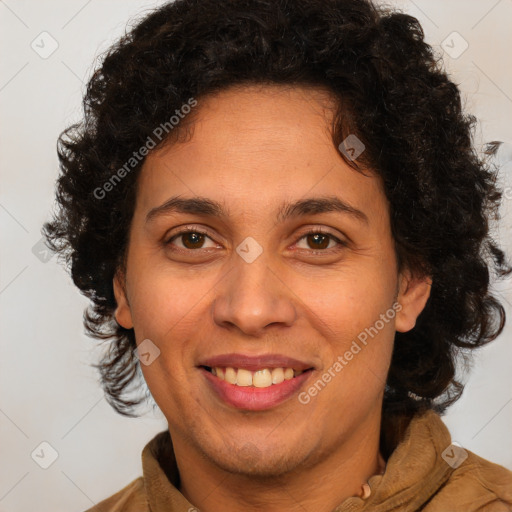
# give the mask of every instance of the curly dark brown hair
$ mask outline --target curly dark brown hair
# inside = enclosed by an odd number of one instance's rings
[[[391,207],[391,223],[400,270],[405,264],[420,276],[431,276],[433,282],[429,299],[413,330],[397,334],[384,400],[384,415],[408,415],[430,407],[441,413],[460,396],[463,386],[455,377],[457,357],[496,338],[503,328],[506,315],[500,302],[490,292],[490,272],[502,277],[512,272],[506,258],[491,236],[489,223],[497,218],[501,195],[496,183],[497,171],[485,156],[478,157],[471,141],[475,118],[462,111],[459,88],[448,78],[416,19],[398,11],[381,8],[365,0],[178,0],[160,7],[140,21],[106,53],[89,82],[84,99],[84,120],[61,133],[58,146],[61,171],[57,187],[58,213],[43,227],[50,246],[65,257],[75,284],[92,302],[84,317],[89,336],[108,341],[108,350],[98,366],[109,403],[121,414],[134,417],[134,407],[144,399],[128,398],[124,394],[139,372],[134,332],[118,325],[113,315],[116,307],[112,283],[115,271],[123,266],[129,228],[133,214],[137,179],[144,157],[127,170],[126,164],[164,122],[191,100],[239,84],[264,84],[305,85],[329,89],[338,106],[332,129],[332,141],[337,147],[348,133],[355,133],[367,148],[357,163],[375,170],[382,177]],[[112,181],[114,174],[125,165],[121,180]],[[188,124],[181,122],[171,133],[179,133]],[[157,147],[169,140],[168,136],[157,143]]]

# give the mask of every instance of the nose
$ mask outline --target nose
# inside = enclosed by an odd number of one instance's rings
[[[265,334],[270,326],[289,327],[296,321],[296,308],[293,302],[293,293],[281,279],[278,273],[269,266],[267,259],[262,255],[250,264],[245,261],[237,255],[234,255],[234,266],[218,284],[216,288],[217,294],[212,304],[214,320],[219,326],[238,329],[246,335],[257,337]]]

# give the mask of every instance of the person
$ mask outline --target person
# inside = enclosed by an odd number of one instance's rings
[[[476,119],[462,110],[459,90],[445,72],[414,17],[361,0],[178,0],[158,7],[109,49],[87,86],[83,121],[65,130],[59,140],[60,175],[57,190],[58,211],[44,229],[49,245],[66,257],[75,285],[92,301],[84,319],[89,335],[109,342],[109,350],[97,366],[110,404],[120,413],[131,417],[150,393],[169,425],[143,448],[143,475],[91,509],[104,511],[360,511],[512,511],[512,472],[454,443],[440,416],[463,392],[455,371],[458,358],[494,340],[504,328],[505,310],[490,289],[490,276],[507,277],[512,269],[489,228],[499,209],[501,194],[490,158],[476,153],[470,136]],[[148,390],[134,397],[132,391],[142,375]]]

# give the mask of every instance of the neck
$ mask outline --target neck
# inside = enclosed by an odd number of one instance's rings
[[[187,500],[203,512],[216,512],[220,510],[227,512],[234,512],[242,509],[248,512],[264,509],[268,512],[302,512],[306,510],[314,510],[318,512],[330,512],[348,498],[354,496],[361,496],[363,486],[372,475],[382,472],[382,459],[379,454],[380,414],[377,423],[373,420],[369,425],[358,427],[351,437],[335,447],[323,447],[320,453],[311,454],[300,467],[278,476],[266,477],[234,473],[225,471],[208,458],[179,442],[175,442],[175,453],[180,475],[180,490]]]

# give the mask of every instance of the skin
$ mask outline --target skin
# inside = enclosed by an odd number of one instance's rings
[[[190,137],[149,154],[140,175],[125,268],[115,278],[116,320],[127,329],[134,327],[137,343],[149,338],[162,352],[143,372],[152,395],[168,420],[181,478],[180,490],[190,502],[204,512],[223,510],[330,511],[349,497],[360,494],[361,486],[378,468],[381,404],[396,331],[405,332],[412,329],[429,296],[431,280],[416,278],[409,271],[398,272],[390,224],[389,207],[379,176],[370,172],[367,177],[345,164],[329,133],[333,103],[327,91],[318,88],[267,86],[233,87],[199,100]],[[356,337],[398,301],[402,309],[306,406],[296,396],[266,411],[243,411],[230,406],[216,397],[197,365],[201,358],[232,352],[254,355],[279,353],[315,364],[307,389],[344,354]],[[277,214],[283,202],[334,195],[366,214],[367,222],[340,211],[304,215],[280,221]],[[147,213],[177,194],[183,198],[205,197],[222,203],[226,216],[168,212],[146,221]],[[249,236],[256,240],[264,252],[250,264],[240,257],[235,249]],[[323,229],[346,244],[327,237],[318,250],[306,229]],[[203,241],[174,235],[188,226],[208,232]]]

